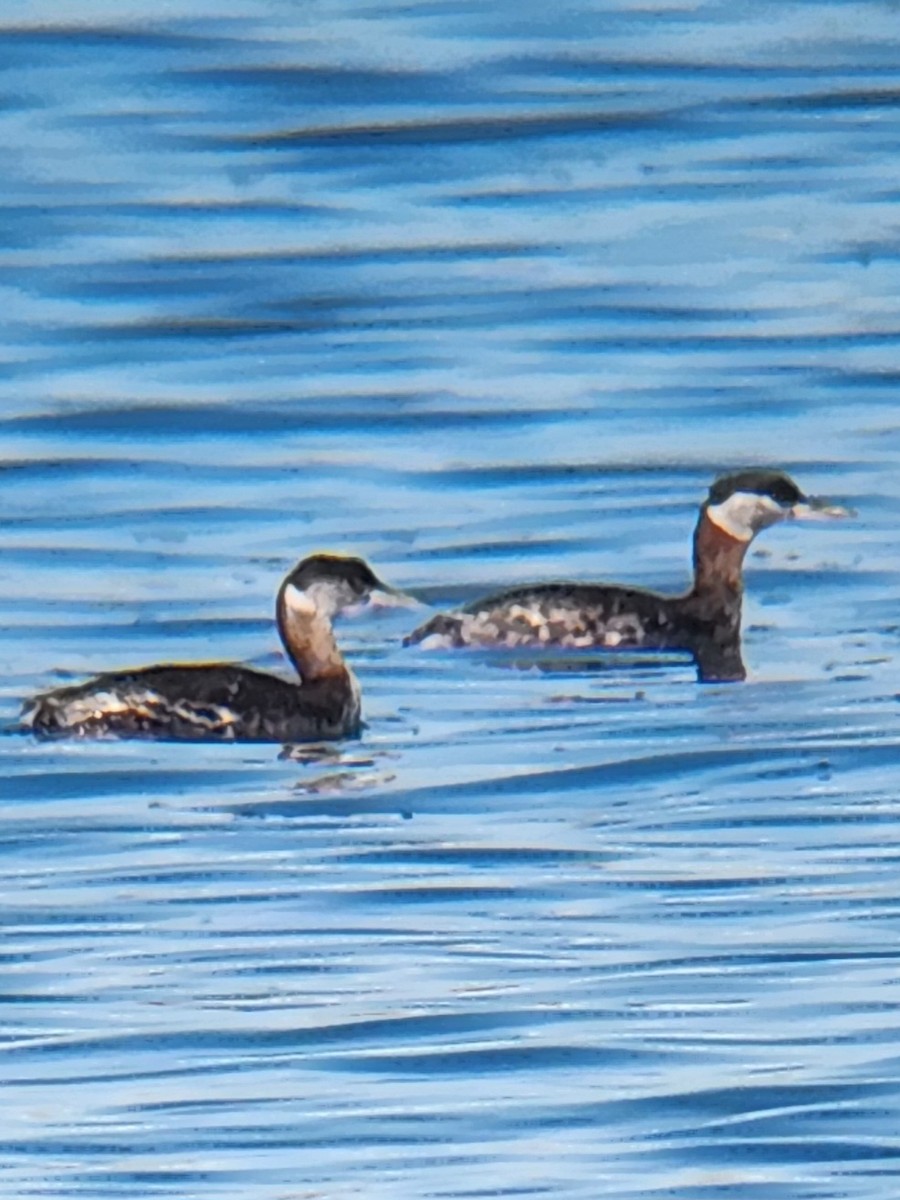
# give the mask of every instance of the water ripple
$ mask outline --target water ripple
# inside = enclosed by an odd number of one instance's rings
[[[892,1200],[897,1173],[897,841],[897,438],[896,30],[884,5],[799,3],[774,9],[566,3],[553,12],[424,1],[388,9],[342,0],[322,12],[249,0],[71,5],[35,0],[27,16],[1,17],[5,148],[0,599],[0,890],[3,896],[2,1195],[217,1197],[358,1196],[738,1197],[742,1200]],[[695,510],[717,472],[755,462],[789,469],[803,486],[855,505],[856,523],[770,529],[747,558],[746,686],[698,686],[690,662],[590,655],[423,654],[400,645],[419,612],[341,622],[337,634],[362,682],[367,726],[360,741],[329,748],[36,743],[14,730],[21,699],[57,682],[143,661],[235,659],[282,671],[271,607],[282,573],[314,548],[365,554],[385,577],[437,609],[528,578],[623,579],[675,591],[687,585]]]

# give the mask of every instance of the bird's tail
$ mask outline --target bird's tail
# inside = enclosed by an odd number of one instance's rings
[[[404,638],[403,643],[405,647],[419,644],[429,641],[431,645],[437,648],[452,648],[459,647],[465,644],[462,634],[463,621],[460,617],[452,614],[440,613],[420,626]]]

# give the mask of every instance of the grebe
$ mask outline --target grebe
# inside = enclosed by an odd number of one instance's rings
[[[750,469],[717,478],[701,507],[693,541],[694,581],[690,592],[676,597],[619,585],[561,582],[520,586],[479,599],[458,610],[433,617],[405,639],[405,645],[423,643],[427,649],[467,646],[560,647],[688,651],[694,657],[700,681],[742,680],[747,676],[741,652],[742,563],[755,534],[784,519],[834,518],[852,515],[850,510],[804,495],[790,477],[776,470]]]
[[[276,601],[276,621],[283,645],[300,678],[292,681],[236,664],[160,665],[125,672],[103,674],[80,685],[61,688],[33,698],[22,713],[22,725],[43,736],[115,736],[197,741],[209,740],[290,742],[340,738],[357,734],[360,727],[360,689],[335,642],[330,620],[342,609],[366,600],[375,591],[395,595],[361,559],[320,553],[302,560],[282,582]]]

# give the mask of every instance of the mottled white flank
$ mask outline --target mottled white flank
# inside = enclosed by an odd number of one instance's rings
[[[315,600],[305,591],[290,583],[284,588],[283,597],[287,609],[294,615],[309,617],[316,615],[317,607]]]
[[[533,628],[537,629],[543,626],[545,621],[543,614],[535,609],[526,608],[518,604],[510,605],[507,616],[509,620],[513,620],[520,619]]]
[[[602,603],[596,607],[580,608],[571,598],[536,595],[511,602],[506,606],[500,601],[497,606],[472,613],[458,612],[450,614],[445,626],[438,620],[438,627],[424,636],[418,644],[425,649],[447,649],[462,645],[498,645],[510,649],[551,645],[570,648],[605,647],[612,649],[640,647],[647,642],[648,634],[639,615],[630,611],[606,612]],[[661,627],[666,621],[660,618]]]
[[[419,643],[421,648],[426,651],[452,649],[456,644],[449,635],[440,633],[432,633],[427,636]]]
[[[209,704],[200,704],[196,706],[189,700],[185,699],[174,702],[171,710],[175,715],[184,720],[210,730],[223,730],[229,738],[235,736],[233,727],[239,719],[238,715],[232,710],[221,705]]]
[[[712,522],[730,536],[740,541],[749,543],[759,531],[789,517],[792,509],[784,508],[769,496],[751,492],[743,492],[737,491],[720,504],[707,506],[707,515]]]
[[[161,718],[167,720],[174,716],[205,730],[224,732],[227,737],[234,737],[233,727],[239,718],[233,711],[224,706],[212,704],[194,704],[187,700],[170,702],[152,689],[135,689],[118,692],[109,690],[58,699],[51,696],[42,698],[43,703],[55,712],[54,726],[60,729],[92,731],[97,726],[116,716],[128,717],[135,721],[158,722]],[[22,724],[32,726],[42,706],[39,702],[22,715]]]
[[[72,728],[98,721],[111,715],[131,713],[149,717],[165,703],[159,694],[151,690],[136,690],[120,693],[113,691],[96,692],[85,695],[62,699],[55,706],[59,714],[59,722],[62,727]]]

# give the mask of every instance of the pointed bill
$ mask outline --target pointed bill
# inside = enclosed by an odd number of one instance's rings
[[[851,508],[836,504],[826,498],[818,497],[805,497],[791,507],[790,515],[793,519],[810,520],[843,519],[856,517],[856,512]]]
[[[423,607],[422,602],[409,595],[387,585],[382,584],[378,589],[373,589],[368,598],[368,604],[377,608],[416,608]]]

